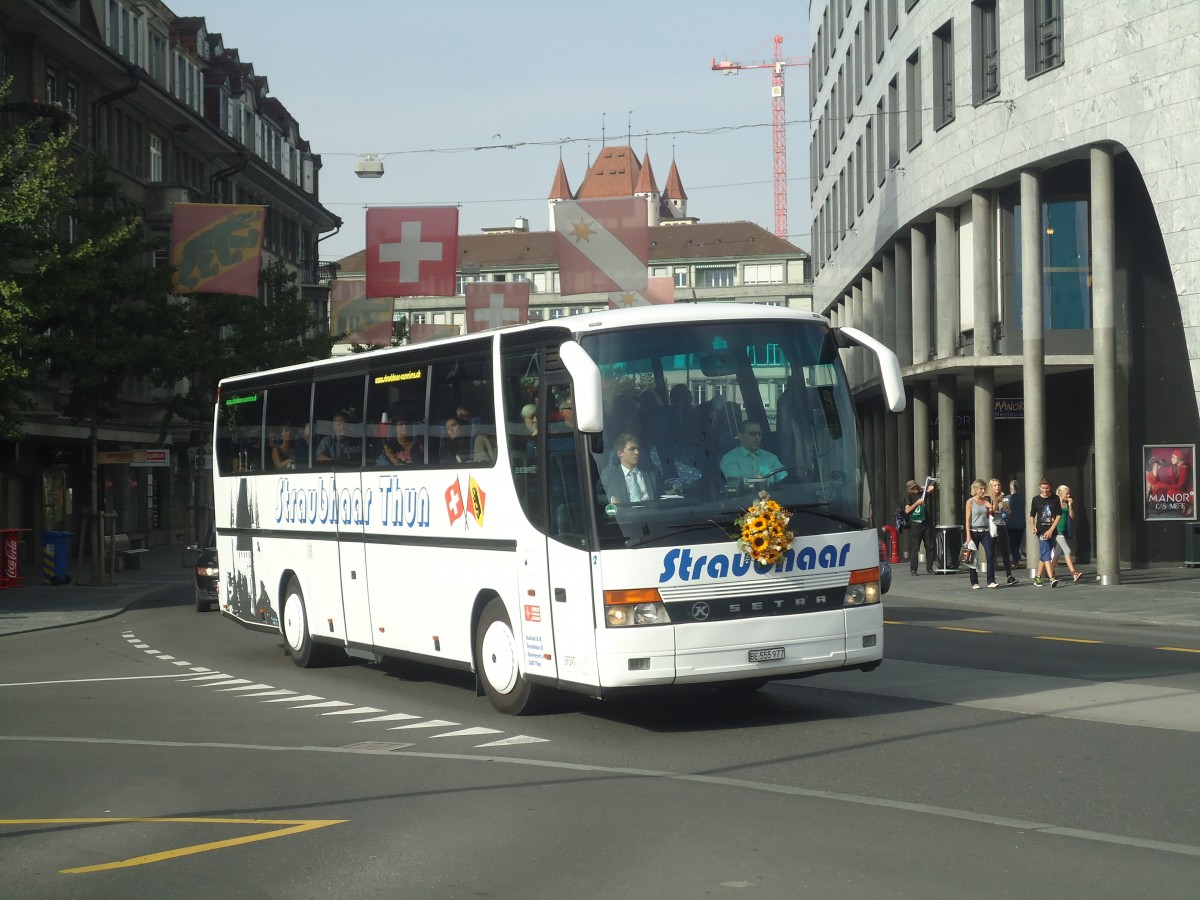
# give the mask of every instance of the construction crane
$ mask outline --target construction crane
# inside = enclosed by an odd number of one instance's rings
[[[742,69],[772,69],[771,94],[772,98],[775,210],[775,235],[786,240],[788,233],[788,218],[786,128],[784,88],[784,71],[787,66],[807,66],[810,61],[807,57],[784,58],[782,54],[783,36],[777,35],[773,38],[774,48],[773,60],[750,63],[733,62],[727,59],[717,61],[714,56],[711,70],[735,75]]]

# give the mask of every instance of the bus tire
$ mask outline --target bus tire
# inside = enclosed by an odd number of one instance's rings
[[[511,715],[522,715],[536,712],[544,699],[546,689],[530,684],[520,672],[520,645],[511,625],[503,603],[499,598],[492,598],[485,607],[478,622],[475,638],[475,652],[477,673],[486,696],[498,711]]]
[[[280,619],[281,628],[288,654],[296,666],[303,668],[314,668],[327,665],[330,655],[328,646],[314,643],[309,630],[303,594],[295,578],[290,578],[284,593],[284,599]]]

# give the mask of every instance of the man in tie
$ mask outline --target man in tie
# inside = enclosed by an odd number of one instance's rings
[[[638,436],[624,432],[618,436],[615,443],[619,463],[607,466],[602,476],[603,482],[613,504],[625,504],[650,502],[658,499],[657,483],[654,473],[639,468],[640,449]]]
[[[720,463],[721,470],[726,479],[739,479],[743,481],[761,478],[784,467],[778,456],[762,448],[763,428],[759,422],[747,419],[741,423],[739,430],[740,445],[724,454]],[[772,476],[771,481],[781,480],[787,472],[778,472]]]

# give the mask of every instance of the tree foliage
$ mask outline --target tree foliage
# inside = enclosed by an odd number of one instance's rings
[[[41,316],[37,298],[30,297],[28,288],[42,279],[58,241],[60,225],[74,191],[70,161],[66,154],[72,132],[59,109],[38,104],[7,103],[11,81],[0,83],[0,116],[4,116],[0,133],[0,437],[17,438],[23,431],[24,413],[33,403],[27,388],[31,366],[40,360],[33,341]]]
[[[309,303],[302,297],[294,277],[286,265],[277,259],[263,269],[260,278],[267,301],[225,294],[198,294],[187,301],[173,325],[173,336],[182,374],[187,376],[187,388],[162,402],[168,418],[177,418],[203,429],[210,425],[218,380],[232,375],[268,369],[328,357],[334,340],[328,333],[326,322],[315,319]]]

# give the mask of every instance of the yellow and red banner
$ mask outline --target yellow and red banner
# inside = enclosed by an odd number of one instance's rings
[[[266,208],[258,205],[202,204],[176,203],[173,208],[172,221],[171,261],[175,268],[175,292],[182,294],[205,293],[222,293],[257,297]]]

